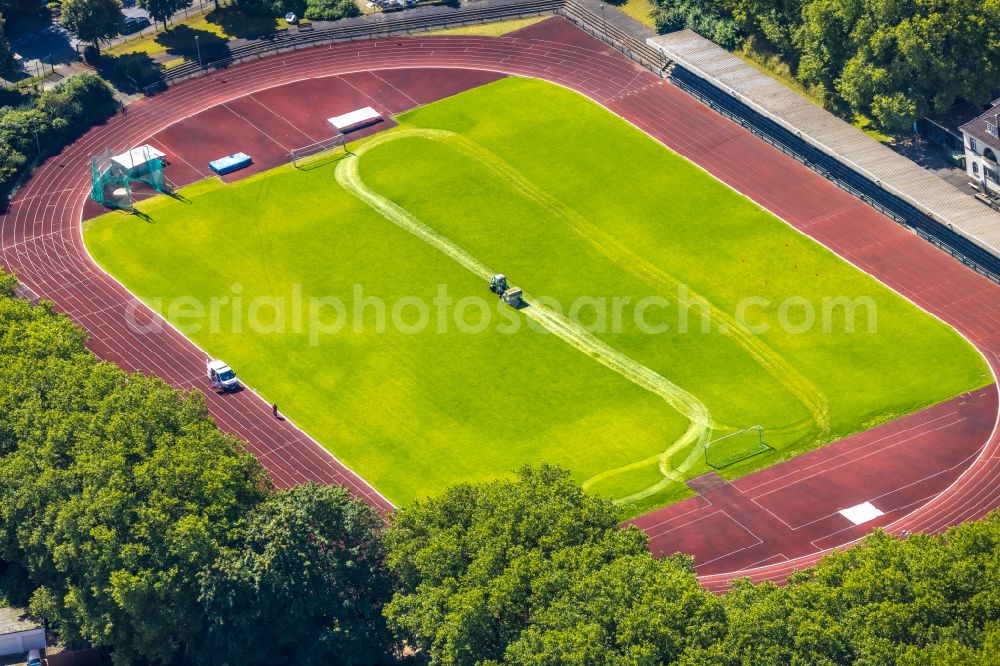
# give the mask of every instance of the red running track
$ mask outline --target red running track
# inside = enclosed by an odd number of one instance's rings
[[[108,146],[136,145],[148,139],[184,141],[186,134],[170,127],[200,113],[249,137],[257,130],[241,127],[249,109],[261,106],[254,119],[280,108],[263,135],[276,130],[288,106],[278,106],[270,89],[297,81],[337,76],[339,81],[362,80],[369,72],[385,81],[401,69],[423,82],[408,93],[416,103],[434,98],[435,77],[423,72],[430,67],[538,77],[573,89],[604,105],[961,331],[983,352],[996,372],[1000,364],[1000,286],[990,283],[739,127],[560,19],[551,19],[503,38],[444,36],[335,44],[242,65],[176,86],[153,99],[134,103],[127,114],[91,131],[38,169],[0,221],[0,258],[34,294],[49,299],[90,332],[93,351],[125,368],[155,374],[181,388],[203,387],[204,353],[153,314],[90,261],[82,242],[79,224],[87,202],[89,156]],[[827,548],[852,542],[859,534],[826,523],[843,498],[816,500],[835,487],[847,497],[860,488],[877,504],[876,494],[899,498],[888,513],[889,530],[934,531],[981,516],[1000,504],[996,389],[991,387],[730,484],[702,478],[690,521],[676,521],[665,531],[661,523],[677,516],[656,512],[640,519],[651,533],[653,550],[698,552],[703,583],[715,590],[737,575],[776,579],[817,560]],[[250,391],[230,396],[209,395],[209,409],[222,428],[244,439],[281,486],[312,480],[344,484],[381,510],[392,505],[290,423],[273,420],[266,405]],[[754,505],[773,510],[774,522],[748,525],[752,537],[701,508],[708,502],[740,520],[753,520]],[[869,469],[839,464],[845,450],[863,445]],[[715,546],[698,541],[709,530],[724,536]],[[940,457],[926,455],[927,448],[950,451],[943,469]],[[752,562],[733,555],[735,548],[754,549]],[[818,541],[807,526],[813,522],[826,525]],[[277,140],[291,142],[295,133],[285,127]],[[382,102],[388,111],[395,93],[387,88]],[[819,521],[801,521],[795,506]],[[884,483],[880,488],[869,487],[875,477]],[[192,160],[191,175],[203,167]],[[871,474],[884,467],[893,474]],[[803,552],[785,553],[794,544]]]

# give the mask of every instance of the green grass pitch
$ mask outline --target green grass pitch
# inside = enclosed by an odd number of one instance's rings
[[[454,482],[491,478],[542,460],[566,465],[588,489],[621,500],[630,516],[688,494],[682,480],[706,472],[702,443],[759,424],[771,450],[724,469],[726,476],[742,474],[988,383],[989,371],[980,356],[956,333],[612,114],[577,94],[539,81],[509,78],[412,111],[398,118],[400,127],[358,143],[352,153],[298,171],[289,165],[227,186],[210,180],[184,190],[187,203],[161,197],[140,205],[153,221],[113,213],[86,223],[84,239],[97,262],[206,349],[233,365],[243,379],[397,504]],[[307,312],[309,297],[334,297],[345,304],[340,331],[311,336],[308,317],[296,324],[294,301]],[[529,307],[517,311],[497,303],[486,289],[485,273],[503,272],[526,293]],[[851,333],[844,311],[832,299],[866,299]],[[490,306],[488,326],[477,304],[463,306],[465,328],[455,326],[453,313],[467,296]],[[371,303],[356,314],[358,291],[386,303],[385,327]],[[434,299],[442,288],[453,301],[442,320]],[[320,308],[319,322],[333,328],[337,308]],[[736,325],[741,310],[746,324],[769,329],[752,334]],[[233,298],[243,303],[240,317],[231,317]],[[426,304],[429,315],[423,323],[417,300]],[[810,308],[817,322],[803,329]]]

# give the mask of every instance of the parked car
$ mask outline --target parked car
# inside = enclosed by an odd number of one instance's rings
[[[236,375],[232,369],[220,359],[210,360],[206,360],[206,368],[207,376],[213,388],[228,392],[240,390],[240,383]]]
[[[144,16],[130,16],[125,18],[124,23],[124,34],[130,34],[141,31],[143,29],[151,25],[150,20]]]
[[[37,649],[29,650],[27,662],[27,666],[42,666],[43,662],[41,656],[40,650]]]

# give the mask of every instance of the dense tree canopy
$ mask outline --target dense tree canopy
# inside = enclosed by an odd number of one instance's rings
[[[137,4],[144,9],[153,21],[165,25],[175,13],[192,5],[193,0],[137,0]]]
[[[374,511],[339,488],[306,487],[275,493],[265,472],[241,442],[221,433],[207,415],[202,393],[182,394],[159,380],[97,362],[84,346],[84,334],[64,317],[13,297],[13,279],[0,273],[0,486],[0,581],[66,642],[112,646],[116,663],[252,664],[283,663],[274,653],[352,654],[354,663],[375,663],[390,647],[380,612],[391,591],[380,539],[381,521]]]
[[[361,14],[360,10],[357,4],[354,0],[307,0],[306,6],[303,15],[306,19],[331,21],[353,16],[357,16]]]
[[[343,487],[308,484],[274,495],[251,511],[240,524],[240,544],[219,557],[204,578],[202,599],[209,617],[204,649],[214,663],[315,664],[365,664],[375,662],[391,643],[381,609],[392,592],[392,580],[385,565],[379,515],[353,498]]]
[[[0,0],[0,11],[5,17],[13,19],[15,16],[37,14],[43,11],[44,5],[34,0]]]
[[[0,12],[0,75],[9,76],[15,71],[16,67],[13,50],[6,32],[6,22],[3,14]]]
[[[726,636],[709,650],[689,655],[695,663],[737,664],[768,663],[834,664],[986,664],[1000,642],[1000,516],[995,515],[979,523],[968,524],[940,537],[914,535],[902,540],[877,531],[860,547],[831,555],[813,569],[794,575],[785,588],[768,583],[755,587],[743,580],[724,599],[729,620]]]
[[[946,111],[961,100],[987,104],[1000,87],[1000,2],[973,0],[655,0],[657,26],[664,31],[689,27],[731,49],[750,37],[789,62],[801,82],[819,91],[834,106],[842,106],[849,112],[870,115],[886,128],[904,128],[916,118],[929,113]]]
[[[267,478],[253,457],[222,434],[207,420],[201,393],[182,397],[158,380],[138,375],[127,376],[112,365],[96,363],[82,345],[82,333],[67,320],[8,297],[0,298],[0,409],[4,415],[0,432],[0,559],[20,563],[36,586],[30,605],[69,641],[114,645],[125,662],[138,654],[166,664],[194,640],[200,630],[196,572],[211,562],[240,515],[262,499]]]
[[[79,39],[86,42],[91,42],[98,51],[102,42],[121,34],[123,27],[124,18],[119,0],[62,0],[60,16],[60,21],[65,28]]]
[[[617,529],[617,510],[609,501],[585,495],[563,471],[547,466],[523,469],[516,480],[456,486],[438,498],[418,502],[395,513],[387,537],[390,565],[399,578],[401,588],[385,611],[393,628],[410,644],[421,648],[435,664],[510,663],[664,663],[677,658],[688,647],[708,644],[722,629],[719,601],[702,591],[684,558],[651,559],[643,532]]]
[[[348,17],[360,15],[360,10],[354,0],[237,0],[237,4],[242,10],[255,15],[270,17],[283,17],[289,12],[308,19],[330,21]]]
[[[35,97],[27,97],[18,107],[0,107],[0,199],[5,198],[33,159],[37,157],[39,145],[43,153],[54,152],[95,124],[101,122],[114,113],[117,108],[113,90],[104,80],[94,74],[82,73],[68,78],[53,88]]]
[[[814,568],[794,575],[786,586],[738,581],[730,593],[718,599],[700,588],[686,558],[677,556],[658,561],[650,557],[640,531],[615,529],[612,505],[581,493],[563,472],[546,467],[523,470],[517,480],[455,487],[444,495],[398,511],[387,536],[391,567],[400,578],[400,588],[386,612],[400,638],[422,649],[432,663],[591,664],[678,663],[703,666],[777,664],[987,664],[1000,646],[1000,514],[938,536],[915,535],[903,540],[877,531],[860,547],[832,555]]]

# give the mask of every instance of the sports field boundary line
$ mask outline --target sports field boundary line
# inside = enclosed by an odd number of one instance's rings
[[[298,126],[290,121],[282,115],[276,112],[269,106],[256,97],[254,92],[238,99],[246,99],[258,105],[263,109],[280,120],[290,128],[297,132],[311,142],[315,143],[315,140]]]
[[[884,441],[912,431],[919,427],[927,426],[939,420],[957,415],[960,411],[954,410],[918,425],[878,437],[856,449],[839,453],[828,459],[814,463],[805,467],[801,467],[798,471],[803,471],[822,466],[827,463],[850,455],[859,451],[865,449],[878,445]],[[747,493],[751,493],[760,488],[778,483],[796,473],[797,472],[793,471],[779,476],[773,477],[756,485],[743,489]],[[781,490],[783,488],[776,488],[776,489],[756,494],[755,497],[761,497]],[[819,471],[802,478],[810,478],[825,471],[823,468]],[[871,430],[860,431],[854,435],[872,431]],[[833,467],[838,467],[843,465],[838,464]],[[893,422],[887,422],[886,426]],[[854,436],[849,434],[847,437]],[[831,442],[832,445],[837,442]]]
[[[831,247],[791,223],[766,205],[758,201],[748,194],[741,191],[686,155],[682,154],[669,145],[658,139],[628,118],[616,112],[601,101],[569,86],[539,77],[530,77],[526,76],[523,78],[537,78],[580,95],[602,107],[607,112],[624,121],[656,143],[665,147],[679,157],[720,183],[733,192],[760,207],[802,236],[818,244],[841,261],[871,278],[883,286],[904,299],[923,312],[931,316],[941,323],[956,331],[986,362],[992,374],[993,384],[997,385],[997,378],[1000,373],[1000,361],[995,366],[986,354],[962,332],[936,314],[920,306],[887,282],[844,257]],[[380,71],[400,69],[421,69],[427,67],[413,66],[402,66],[398,67],[379,67],[372,70],[367,70],[362,67],[351,69],[333,74],[318,76],[314,74],[309,74],[279,82],[259,89],[264,90],[278,87],[297,81],[318,78],[327,78],[341,75],[347,73],[359,73],[365,71]],[[766,149],[777,150],[730,119],[720,114],[716,113],[726,122],[757,139]],[[474,69],[505,74],[511,74],[498,67],[483,68],[479,67],[461,67],[442,65],[440,69]],[[191,111],[182,118],[177,118],[163,127],[164,128],[182,121],[208,108],[213,108],[208,106],[197,111]],[[947,494],[965,475],[963,474],[934,498],[935,500]],[[1000,409],[996,411],[994,427],[991,438],[996,437],[1000,424]],[[712,576],[727,577],[732,578],[736,574],[746,573],[745,569],[721,574],[712,574]],[[245,95],[232,94],[226,101],[231,101]],[[905,516],[886,527],[891,528],[906,517]],[[987,447],[985,443],[980,452],[980,458]],[[844,545],[852,545],[858,542],[856,540]],[[653,83],[662,83],[661,80]],[[807,555],[801,558],[811,557]]]
[[[411,107],[411,109],[421,106],[419,102],[411,96],[373,71],[372,74],[373,76],[381,81],[386,85],[399,93],[406,98],[416,106]]]
[[[915,307],[953,330],[980,355],[991,372],[993,385],[1000,389],[997,378],[1000,373],[1000,363],[995,365],[983,350],[963,332],[937,314],[921,306],[886,281],[851,261],[820,240],[806,233],[767,206],[754,199],[748,194],[742,192],[688,157],[675,151],[672,147],[660,141],[622,115],[615,114],[646,135],[652,140],[664,146],[737,194],[759,206],[787,226],[799,234],[824,248],[839,260],[859,271],[899,296]],[[928,508],[935,502],[948,496],[951,490],[965,478],[966,474],[984,455],[1000,431],[1000,407],[995,414],[993,429],[990,436],[980,449],[976,460],[956,479],[926,504],[916,509],[912,513]],[[754,570],[740,569],[734,571],[712,574],[705,578],[730,580],[733,578],[752,575]],[[837,547],[827,549],[821,553],[805,555],[787,561],[791,563],[826,554],[837,548],[851,547],[866,538],[862,537]],[[886,531],[890,531],[910,515],[906,515],[885,526]],[[777,150],[754,135],[748,132],[752,136],[772,150]],[[724,116],[720,116],[727,122],[740,126]],[[983,276],[977,274],[978,278],[986,280]]]
[[[947,468],[941,468],[930,474],[874,496],[870,496],[867,501],[875,501],[911,487],[945,473],[958,469],[968,468],[976,454],[970,454],[957,463]],[[839,510],[833,511],[818,518],[796,525],[791,525],[765,506],[756,501],[756,497],[751,497],[751,501],[763,510],[771,515],[778,521],[785,525],[789,530],[796,531],[827,519],[838,514]],[[892,511],[899,511],[899,508]]]
[[[207,358],[213,358],[203,347],[186,335],[182,333],[178,327],[161,315],[150,308],[133,292],[114,276],[107,272],[96,260],[91,253],[89,248],[83,240],[83,227],[81,219],[80,223],[74,225],[77,231],[79,243],[92,265],[113,281],[154,317],[167,325],[199,351]],[[286,423],[297,431],[302,438],[327,456],[334,462],[347,470],[366,486],[369,492],[381,499],[391,509],[397,509],[396,505],[387,498],[368,481],[321,444],[289,418],[283,415]],[[243,387],[254,396],[262,408],[266,411],[271,403],[255,390],[249,387]],[[196,386],[192,387],[205,392]]]
[[[766,542],[760,536],[748,528],[740,521],[735,518],[724,509],[721,508],[711,515],[721,514],[738,526],[746,532],[757,541],[757,543],[749,544],[733,550],[720,554],[713,558],[697,564],[697,566],[704,566],[716,561],[746,550],[756,547]]]
[[[797,229],[804,235],[807,236],[829,250],[833,251],[834,254],[842,259],[846,262],[883,285],[890,288],[894,292],[901,295],[899,291],[893,287],[889,285],[887,280],[880,279],[874,274],[861,268],[852,262],[846,259],[831,247],[813,237],[806,231]],[[1000,357],[998,357],[996,362],[993,362],[989,355],[985,355],[983,349],[974,344],[972,345],[980,354],[985,356],[988,366],[993,377],[993,386],[996,387],[997,368],[1000,367]],[[929,507],[930,505],[940,501],[942,497],[950,492],[957,484],[965,481],[966,477],[970,476],[971,466],[961,477],[954,482],[944,491],[936,496],[932,502],[928,502],[924,507]],[[501,67],[481,67],[459,66],[453,66],[443,65],[438,68],[447,69],[478,69],[488,71],[510,73],[510,72]],[[48,217],[52,213],[43,213],[46,217],[45,221],[58,224],[62,221],[58,218],[52,218]],[[601,105],[613,113],[614,112],[590,94],[585,94],[584,96]],[[920,309],[929,314],[930,314],[940,321],[944,321],[942,318],[922,307],[918,304],[914,303]],[[994,438],[997,431],[998,420],[1000,420],[1000,410],[997,411],[997,418],[994,422],[993,435]],[[969,341],[968,337],[954,325],[945,323],[953,329],[959,332],[959,335]],[[405,69],[414,68],[417,66],[411,67],[404,67],[394,66],[392,67],[378,67],[380,71],[384,69]],[[703,579],[706,580],[711,584],[716,580],[719,575],[713,575],[711,576],[707,576]],[[317,78],[316,73],[310,73],[310,74],[299,77],[299,80],[310,78]],[[291,81],[289,80],[284,80],[279,83],[275,83],[274,86],[264,86],[267,87],[272,87],[285,84]],[[635,127],[635,123],[621,115],[616,113],[615,115],[624,119]],[[705,168],[698,167],[707,172],[718,180],[722,180],[721,178],[717,177]],[[76,213],[82,212],[82,206],[74,206]],[[977,459],[977,462],[983,460],[984,453],[983,455],[982,451]],[[96,265],[91,258],[90,265],[91,270]],[[760,206],[773,215],[774,213],[765,206]],[[203,90],[201,91],[195,91],[201,96],[207,92]],[[756,203],[756,201],[752,196],[744,195],[745,196]],[[178,122],[183,118],[179,118],[167,124],[173,124],[174,122]],[[569,85],[563,85],[565,87],[571,90],[575,90]],[[189,343],[193,344],[187,337],[182,338]],[[49,248],[50,254],[45,256],[52,256],[51,254],[54,248]],[[98,265],[97,269],[102,273],[106,274]],[[745,568],[740,570],[740,572],[745,572],[750,570]],[[982,483],[980,480],[978,488],[982,489]],[[783,217],[775,215],[780,219],[787,222]],[[198,101],[205,99],[202,97],[196,97]],[[537,76],[534,78],[541,78],[546,81],[543,76]],[[43,238],[52,234],[42,234]],[[77,214],[75,216],[78,220],[81,215]],[[995,456],[991,455],[986,457],[991,459]],[[931,516],[927,516],[928,520],[933,520]],[[549,81],[557,85],[562,85],[556,82]],[[218,102],[213,102],[212,106],[217,105]],[[761,570],[767,570],[767,567],[762,567]],[[665,142],[659,141],[657,142],[665,145]],[[668,144],[666,148],[673,150]],[[243,95],[234,95],[231,97],[237,97]],[[991,440],[987,440],[987,444],[990,444]],[[730,188],[735,190],[735,187],[730,186]],[[981,494],[977,494],[976,497],[982,496]],[[905,517],[898,520],[904,520],[907,518]],[[79,228],[79,225],[75,224],[73,225]],[[905,296],[903,297],[908,299],[906,300],[912,300]],[[421,67],[425,67],[428,65],[421,65]],[[681,156],[687,159],[691,160],[682,155]],[[32,236],[33,239],[38,237]],[[640,131],[644,131],[640,127]],[[725,184],[725,180],[721,182]],[[154,312],[153,316],[157,316]],[[976,512],[980,509],[976,508]],[[675,154],[678,151],[674,150]],[[190,112],[188,116],[192,115]],[[976,507],[980,506],[978,503]],[[971,484],[973,481],[969,481]],[[420,39],[419,37],[415,39]]]
[[[286,146],[269,133],[261,129],[258,125],[242,114],[230,106],[230,101],[231,102],[236,100],[231,100],[221,105],[219,105],[251,126],[255,130],[263,136],[281,148],[286,154],[293,149]],[[251,95],[246,95],[243,97],[251,98]]]
[[[217,175],[210,173],[206,174],[203,170],[190,162],[184,156],[168,151],[166,145],[160,140],[153,139],[153,134],[143,141],[150,144],[159,144],[158,148],[163,152],[168,154],[172,157],[175,155],[185,164],[189,167],[196,173],[203,177],[198,180],[190,184],[182,187],[187,187],[203,181],[213,177],[218,177]]]
[[[839,462],[796,479],[791,485],[820,476],[824,472],[843,467],[854,462],[868,458],[889,449],[907,444],[917,438],[932,434],[938,431],[958,424],[968,420],[964,417],[920,432],[914,432],[915,428],[904,430],[894,434],[885,436],[871,442],[862,447],[865,451],[846,451],[829,460],[839,460]],[[785,489],[788,485],[752,495],[755,499],[762,498]],[[749,495],[753,490],[791,476],[791,474],[787,474],[744,491]],[[880,447],[875,450],[869,450],[879,442],[883,442],[888,439],[894,439],[894,443],[887,447]],[[932,420],[937,422],[942,418],[955,416],[960,413],[956,411]],[[896,436],[905,434],[905,437],[901,439]],[[849,455],[856,452],[861,455]],[[819,463],[810,467],[818,467]]]

